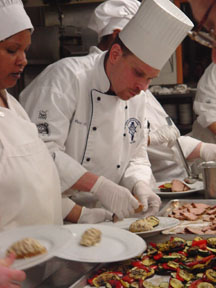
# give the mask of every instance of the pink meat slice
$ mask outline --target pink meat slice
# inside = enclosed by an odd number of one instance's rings
[[[192,206],[195,208],[206,209],[210,207],[211,206],[203,203],[192,203]]]
[[[191,189],[185,184],[181,181],[177,179],[173,179],[175,180],[172,180],[172,192],[178,192],[187,191]]]

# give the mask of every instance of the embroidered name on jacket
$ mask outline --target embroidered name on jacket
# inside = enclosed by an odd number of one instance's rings
[[[139,120],[135,118],[131,118],[126,121],[125,126],[126,133],[129,133],[130,135],[130,142],[131,144],[136,142],[136,137],[139,129],[141,129],[141,124]]]

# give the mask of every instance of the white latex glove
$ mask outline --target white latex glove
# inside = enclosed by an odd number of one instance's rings
[[[94,208],[90,209],[90,208],[83,207],[81,213],[80,217],[78,221],[78,223],[85,223],[92,224],[106,221],[107,220],[112,221],[113,217],[113,213],[110,212],[102,208]]]
[[[216,161],[216,144],[208,143],[203,143],[201,144],[200,153],[200,159],[201,157],[204,161],[208,162],[206,161]]]
[[[172,147],[175,143],[176,139],[180,136],[180,132],[179,131],[174,124],[171,126],[165,125],[154,131],[150,132],[149,136],[150,138],[150,146],[153,145],[157,145],[166,144],[168,147]]]
[[[161,200],[159,196],[154,192],[152,190],[149,186],[148,184],[143,181],[140,181],[136,183],[133,189],[133,193],[139,200],[143,206],[143,212],[147,212],[145,214],[145,216],[151,215],[155,215],[159,210],[161,204]]]
[[[93,187],[92,188],[90,192],[91,192],[95,195],[105,208],[111,211],[116,214],[119,219],[122,219],[128,217],[133,214],[134,214],[134,210],[139,207],[139,202],[133,196],[128,189],[117,184],[102,176],[100,176]]]

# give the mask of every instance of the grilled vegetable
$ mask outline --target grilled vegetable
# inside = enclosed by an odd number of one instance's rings
[[[197,288],[214,288],[214,287],[211,283],[207,282],[202,282],[198,284]]]
[[[210,280],[212,283],[216,283],[216,271],[212,269],[208,269],[206,272],[206,276],[208,280]]]
[[[159,225],[159,219],[157,217],[153,216],[149,216],[147,217],[146,218],[146,219],[152,227],[155,227]]]
[[[211,237],[207,239],[207,246],[213,248],[215,248],[216,250],[216,237]]]
[[[158,188],[159,188],[161,192],[172,192],[172,183],[166,183],[164,184],[159,186]]]
[[[171,278],[169,282],[169,286],[173,288],[183,288],[184,287],[183,283],[179,280],[177,279]]]

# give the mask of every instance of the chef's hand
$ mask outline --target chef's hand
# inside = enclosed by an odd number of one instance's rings
[[[107,220],[112,221],[113,217],[113,213],[110,212],[102,208],[94,208],[90,209],[90,208],[83,207],[81,213],[80,217],[79,218],[78,223],[87,223],[92,224],[106,221]]]
[[[208,161],[216,161],[216,144],[208,143],[204,143],[202,142],[200,149],[200,158],[204,159],[203,160],[207,162]]]
[[[13,284],[14,281],[20,282],[24,281],[26,277],[26,275],[24,271],[16,270],[9,267],[13,264],[13,263],[15,259],[15,255],[14,254],[10,254],[10,256],[6,257],[5,258],[0,260],[0,288],[6,288],[21,287],[17,284]]]
[[[95,195],[105,208],[111,211],[116,214],[119,219],[122,219],[130,216],[134,214],[134,210],[139,207],[139,203],[131,193],[128,189],[117,184],[102,176],[100,176],[92,188],[90,192],[91,192]]]
[[[153,145],[158,145],[165,144],[169,147],[172,147],[175,143],[176,139],[180,136],[180,132],[179,131],[174,124],[171,126],[165,125],[154,131],[150,132],[149,136],[150,138],[150,146]]]
[[[133,189],[133,194],[138,198],[140,202],[143,206],[143,212],[145,212],[145,216],[154,215],[158,212],[161,204],[161,200],[159,196],[154,192],[152,190],[149,186],[148,184],[147,184],[143,181],[138,181],[135,185]]]

